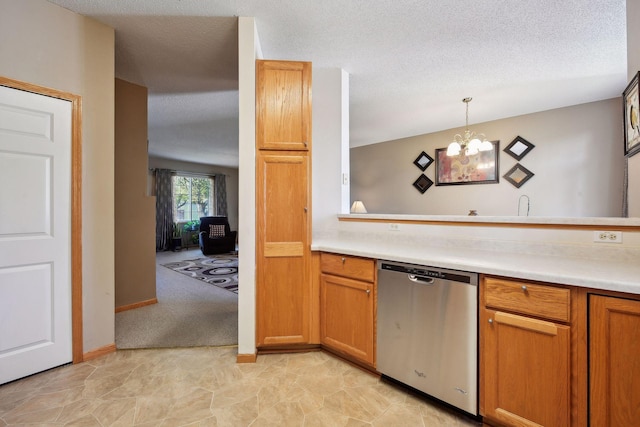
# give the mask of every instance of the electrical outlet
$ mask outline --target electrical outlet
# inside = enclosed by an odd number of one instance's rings
[[[389,230],[392,231],[399,231],[399,224],[395,223],[390,223],[389,226]]]
[[[593,241],[599,243],[622,243],[622,231],[594,231]]]

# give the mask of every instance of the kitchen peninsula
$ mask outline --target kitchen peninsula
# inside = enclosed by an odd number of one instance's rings
[[[441,217],[402,215],[338,215],[337,225],[331,230],[315,231],[311,250],[372,259],[383,259],[479,273],[479,411],[486,423],[500,425],[630,425],[640,405],[640,387],[633,380],[639,373],[632,360],[637,360],[640,325],[640,224],[639,219],[594,218],[572,219],[550,218]],[[622,243],[594,243],[595,231],[621,231]]]
[[[314,233],[312,250],[336,252],[359,256],[420,264],[428,263],[440,267],[547,282],[640,294],[640,223],[640,219],[598,218],[479,217],[370,214],[338,215],[338,225],[332,229]],[[593,242],[593,232],[597,230],[623,230],[623,241],[619,244]]]

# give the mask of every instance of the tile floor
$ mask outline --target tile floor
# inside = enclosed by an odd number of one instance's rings
[[[330,426],[477,426],[472,420],[437,407],[323,352],[259,356],[256,364],[236,364],[236,347],[198,347],[194,348],[166,349],[121,350],[81,364],[65,366],[0,386],[0,427],[16,425],[61,426]]]

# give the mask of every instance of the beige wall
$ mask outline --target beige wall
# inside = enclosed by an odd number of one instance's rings
[[[147,149],[147,88],[117,79],[115,83],[115,306],[120,307],[154,299],[156,298],[155,256],[155,198],[147,195],[148,156]]]
[[[238,236],[239,246],[239,275],[242,279],[243,286],[239,287],[238,298],[238,354],[246,355],[255,353],[256,320],[255,311],[256,305],[255,278],[256,214],[255,172],[256,168],[255,155],[255,120],[256,116],[255,107],[255,60],[263,58],[255,19],[250,17],[238,17],[239,93],[239,185],[243,190],[239,197],[239,224],[240,232]]]
[[[627,56],[628,82],[637,74],[640,69],[640,29],[637,24],[640,19],[640,3],[636,0],[627,0]],[[629,164],[629,181],[628,189],[629,217],[640,217],[640,154],[636,154],[628,160]]]
[[[313,67],[313,89],[312,122],[313,128],[312,155],[312,234],[314,238],[322,233],[324,229],[334,227],[336,219],[336,213],[349,213],[349,186],[348,182],[349,170],[349,139],[348,135],[349,123],[349,75],[344,70],[337,68],[323,68]]]
[[[351,149],[351,200],[362,200],[369,212],[438,215],[465,215],[473,209],[486,216],[517,216],[520,195],[527,195],[530,199],[530,215],[572,217],[595,216],[620,216],[622,203],[622,171],[623,159],[620,155],[622,135],[620,99],[613,99],[495,121],[469,125],[471,130],[484,132],[490,140],[500,140],[499,163],[500,184],[434,186],[422,194],[411,185],[423,173],[412,163],[422,150],[435,159],[435,149],[446,147],[455,133],[459,133],[464,129],[456,129]],[[518,134],[536,146],[519,163],[536,175],[518,189],[501,177],[519,161],[502,151]],[[434,162],[424,173],[435,183],[436,166]]]
[[[238,169],[205,164],[196,163],[153,157],[149,157],[149,168],[158,168],[169,169],[179,171],[214,175],[217,174],[224,174],[226,178],[227,200],[228,217],[230,226],[232,230],[238,230],[238,199],[239,195],[238,178]],[[147,193],[152,194],[150,187]],[[152,181],[149,179],[150,186]]]
[[[82,96],[83,121],[82,126],[82,153],[83,265],[83,332],[85,352],[114,343],[114,84],[114,29],[41,0],[0,0],[0,75]]]

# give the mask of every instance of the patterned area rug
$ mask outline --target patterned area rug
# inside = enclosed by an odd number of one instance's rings
[[[175,271],[238,294],[238,260],[237,255],[217,255],[208,257],[163,264],[163,266]]]

